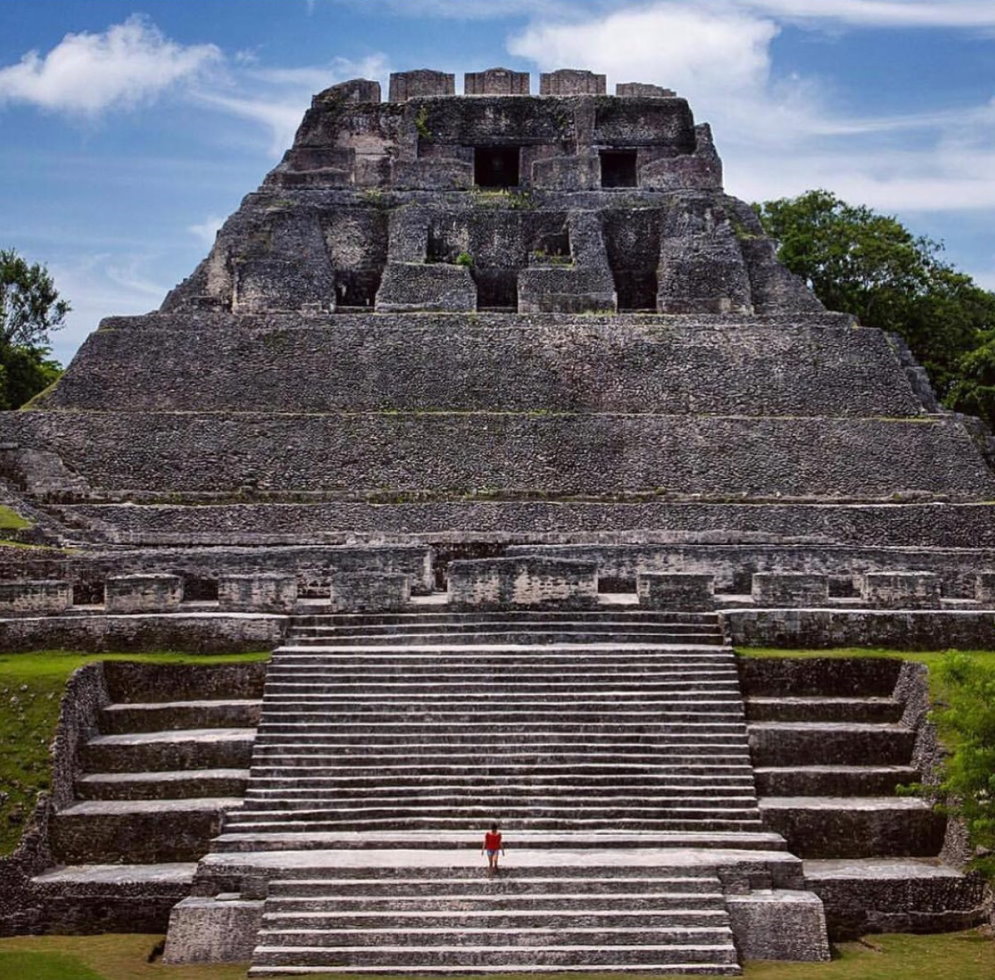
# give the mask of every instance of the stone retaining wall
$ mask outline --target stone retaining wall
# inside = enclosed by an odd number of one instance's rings
[[[590,562],[520,557],[451,562],[448,571],[448,586],[449,606],[457,608],[494,608],[553,605],[559,608],[591,607],[596,604],[598,589],[597,566]]]

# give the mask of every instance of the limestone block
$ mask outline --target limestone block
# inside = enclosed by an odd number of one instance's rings
[[[606,76],[585,70],[567,69],[561,69],[550,73],[542,73],[540,77],[540,95],[562,96],[581,95],[604,95],[606,91]]]
[[[652,84],[635,82],[628,83],[616,83],[615,93],[616,97],[637,97],[641,98],[656,97],[673,97],[677,94],[671,89]]]
[[[939,608],[941,596],[941,581],[935,573],[924,571],[908,571],[906,572],[868,572],[863,577],[862,595],[866,602],[873,607],[891,609],[920,609]]]
[[[72,605],[72,587],[70,583],[62,580],[25,580],[21,581],[0,582],[0,615],[23,614],[60,614]]]
[[[617,308],[617,300],[612,275],[605,269],[593,269],[565,266],[533,267],[518,272],[518,313],[560,313],[615,312]]]
[[[537,160],[532,165],[532,186],[538,189],[565,191],[593,190],[599,187],[601,182],[600,156],[595,155],[590,156],[559,156]]]
[[[410,577],[402,573],[366,573],[358,572],[333,576],[330,582],[330,605],[338,612],[376,612],[402,609],[409,604],[411,593]]]
[[[723,178],[721,160],[715,155],[709,156],[695,154],[661,158],[650,162],[638,169],[638,186],[654,190],[721,190]]]
[[[528,95],[530,87],[530,77],[528,72],[517,72],[504,68],[497,67],[478,72],[464,73],[464,95]]]
[[[978,602],[989,608],[995,607],[995,571],[985,571],[977,574],[975,586],[975,597]]]
[[[596,562],[523,556],[523,557],[454,561],[448,567],[448,594],[450,604],[458,607],[499,608],[556,604],[560,606],[589,607],[597,603],[598,581]]]
[[[761,606],[823,606],[829,601],[829,576],[800,573],[757,573],[752,576],[751,594],[755,604]]]
[[[468,190],[474,185],[474,173],[472,164],[456,159],[442,159],[435,157],[410,161],[394,160],[391,166],[391,185],[399,189],[438,190]]]
[[[450,73],[426,69],[403,72],[391,73],[389,80],[389,102],[403,102],[411,98],[455,95],[455,76]]]
[[[813,892],[805,891],[760,889],[741,895],[726,895],[726,904],[737,950],[742,960],[827,961],[831,958],[823,903]]]
[[[439,263],[426,264],[391,262],[386,267],[376,298],[375,309],[379,312],[411,312],[424,311],[447,312],[475,312],[477,304],[476,286],[468,268],[464,266]]]
[[[336,103],[379,103],[381,99],[381,88],[379,82],[365,79],[353,79],[331,86],[313,97],[312,105],[318,105],[329,102]]]
[[[653,609],[694,610],[706,610],[714,608],[714,596],[715,576],[711,574],[644,572],[639,571],[637,575],[637,591],[640,606]]]
[[[296,578],[292,576],[273,574],[256,574],[254,575],[227,575],[220,578],[218,584],[218,596],[219,606],[222,611],[291,612],[296,604],[298,591]]]
[[[246,901],[223,896],[216,898],[188,897],[176,905],[171,912],[163,962],[172,964],[191,963],[245,962],[251,959],[262,917],[264,901]]]
[[[179,576],[166,574],[112,576],[107,579],[105,587],[105,605],[108,613],[117,613],[169,612],[178,609],[182,600],[182,580]]]

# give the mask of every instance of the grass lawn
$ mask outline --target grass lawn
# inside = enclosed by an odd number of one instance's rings
[[[28,528],[32,526],[31,522],[24,518],[11,508],[4,505],[0,505],[0,531],[11,530],[20,530]]]
[[[50,770],[49,747],[55,731],[61,696],[67,679],[76,668],[95,660],[120,660],[162,663],[214,663],[265,660],[269,652],[233,655],[205,656],[169,652],[142,654],[128,653],[89,654],[63,651],[39,651],[30,653],[0,654],[0,855],[9,853],[14,849],[39,793],[49,787]]]
[[[748,962],[743,973],[748,980],[927,980],[990,980],[995,974],[995,944],[978,929],[963,932],[926,936],[894,934],[869,937],[861,942],[839,944],[834,951],[833,962],[822,964]],[[243,980],[247,965],[173,966],[147,962],[148,953],[162,937],[143,935],[109,935],[85,937],[22,937],[0,940],[0,976],[14,980],[217,980]],[[651,974],[511,974],[493,975],[491,980],[514,977],[523,980],[575,980],[582,975],[586,980],[636,980]],[[360,975],[335,974],[336,980],[360,979]]]

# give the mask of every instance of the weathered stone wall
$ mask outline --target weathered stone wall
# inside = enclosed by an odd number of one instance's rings
[[[56,580],[21,580],[9,582],[0,582],[0,615],[19,614],[50,614],[64,612],[72,603],[72,588],[67,582]]]
[[[826,605],[829,597],[829,584],[827,576],[802,573],[757,573],[752,576],[751,595],[756,606],[801,606]]]
[[[563,323],[563,317],[482,314],[470,319],[425,314],[413,322],[389,315],[300,318],[283,316],[225,318],[204,313],[183,317],[173,314],[110,319],[86,340],[65,376],[45,400],[45,406],[98,410],[144,410],[325,412],[334,411],[570,411],[772,415],[916,416],[923,410],[886,335],[876,330],[853,330],[844,317],[824,315],[814,321],[709,319],[595,316]],[[169,367],[178,361],[199,365],[191,375],[174,375]],[[141,343],[144,357],[134,364],[134,344]]]
[[[0,415],[0,436],[7,442],[41,447],[73,462],[74,470],[95,489],[141,498],[157,487],[152,499],[178,492],[230,493],[232,488],[364,495],[432,490],[458,494],[482,489],[566,496],[664,490],[677,494],[888,498],[897,493],[943,494],[953,499],[995,498],[995,480],[962,425],[946,416],[912,420],[817,418],[758,418],[705,416],[464,414],[316,415],[20,412]]]
[[[653,609],[692,610],[706,610],[714,608],[714,592],[715,580],[713,574],[641,572],[637,575],[637,593],[640,606]]]
[[[221,576],[218,585],[218,602],[221,611],[243,611],[290,613],[296,604],[298,596],[298,588],[296,578],[284,575],[258,575]]]
[[[863,577],[862,593],[865,600],[871,606],[888,609],[939,608],[941,597],[941,581],[934,573],[921,571],[890,571],[886,572],[868,572]]]
[[[348,575],[335,576],[331,581],[330,590],[330,607],[336,612],[376,612],[402,609],[409,603],[411,592],[410,580],[407,575],[384,573],[355,573]]]
[[[487,559],[451,562],[448,571],[448,594],[450,606],[458,608],[495,608],[552,605],[562,608],[590,607],[596,604],[598,589],[597,567],[591,562],[521,557],[502,559]]]
[[[105,608],[109,614],[150,613],[166,613],[178,611],[183,597],[183,581],[179,576],[166,574],[148,574],[146,575],[120,575],[108,577],[105,583]]]
[[[289,620],[281,615],[198,612],[189,613],[134,615],[79,615],[32,618],[0,619],[0,648],[12,652],[46,649],[70,649],[90,652],[145,651],[176,649],[202,653],[229,653],[268,650],[282,643]]]
[[[836,609],[775,609],[753,610],[724,610],[720,615],[734,644],[744,646],[820,649],[839,647],[886,647],[908,650],[941,650],[951,648],[978,649],[995,649],[995,611],[930,610],[901,611]]]
[[[361,572],[401,573],[410,577],[414,593],[423,593],[433,589],[432,555],[429,547],[420,545],[349,547],[319,546],[252,548],[165,548],[58,555],[36,558],[32,552],[21,552],[0,566],[0,579],[42,577],[102,585],[103,581],[116,574],[171,574],[189,581],[219,581],[232,575],[293,577],[303,590],[327,583],[333,575]],[[192,542],[197,536],[177,527],[177,541]]]
[[[930,569],[941,581],[944,596],[976,599],[978,569],[995,567],[995,550],[980,548],[967,551],[962,549],[872,548],[835,545],[814,540],[806,543],[751,542],[750,532],[729,532],[729,543],[697,542],[664,544],[511,545],[508,554],[530,553],[597,561],[601,577],[621,589],[631,588],[639,571],[714,574],[718,592],[748,594],[756,574],[804,574],[830,579],[833,594],[858,594],[865,574],[912,567]],[[777,605],[776,599],[763,604]]]
[[[715,535],[723,541],[732,533],[791,538],[810,535],[876,549],[902,543],[909,546],[939,548],[947,555],[951,548],[995,549],[995,512],[991,505],[933,503],[858,505],[847,503],[802,503],[790,504],[627,502],[623,499],[609,502],[576,500],[449,500],[391,503],[336,501],[301,503],[131,506],[127,504],[73,505],[58,509],[70,520],[97,528],[111,540],[140,545],[200,544],[207,545],[283,545],[304,540],[343,540],[360,536],[376,542],[416,535],[440,542],[460,538],[496,542],[606,540],[640,543],[680,540],[682,535]],[[773,565],[747,563],[750,572],[771,569],[831,571],[817,560],[819,548],[805,549],[797,564],[782,557],[791,552],[780,549]],[[48,562],[31,565],[31,576],[48,577],[53,574]],[[619,565],[619,575],[634,581],[636,564],[629,562]],[[732,584],[732,550],[728,561],[715,558],[720,576],[726,567]],[[916,567],[924,567],[925,556],[917,555]],[[694,563],[671,570],[695,570]],[[989,563],[990,555],[984,551],[979,560]],[[745,585],[733,591],[748,592],[748,578]],[[269,549],[264,553],[268,562],[274,553]],[[944,572],[944,584],[953,580]]]

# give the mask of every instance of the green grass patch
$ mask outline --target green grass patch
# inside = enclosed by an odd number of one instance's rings
[[[114,660],[153,663],[201,664],[250,662],[268,659],[268,652],[229,655],[205,656],[174,652],[89,654],[69,651],[48,650],[28,653],[0,654],[0,855],[10,853],[14,848],[40,793],[50,787],[49,746],[54,735],[62,693],[69,675],[80,666],[98,660]]]
[[[890,934],[870,937],[860,942],[839,944],[830,963],[786,963],[748,962],[743,971],[747,980],[908,980],[909,976],[935,980],[990,980],[995,974],[995,944],[978,929],[963,932],[934,935]],[[0,940],[0,976],[36,980],[243,980],[247,964],[176,966],[146,962],[149,953],[161,937],[148,935],[20,937]],[[640,980],[653,974],[584,973],[586,980]],[[317,980],[360,980],[362,975],[340,974],[311,974]],[[495,974],[491,980],[535,980],[536,974]],[[576,980],[577,973],[542,973],[543,980]],[[479,977],[454,977],[450,980],[479,980]],[[406,975],[404,980],[420,980],[416,975]]]
[[[0,505],[0,530],[22,530],[32,526],[32,522],[26,519],[9,507],[4,505]]]

